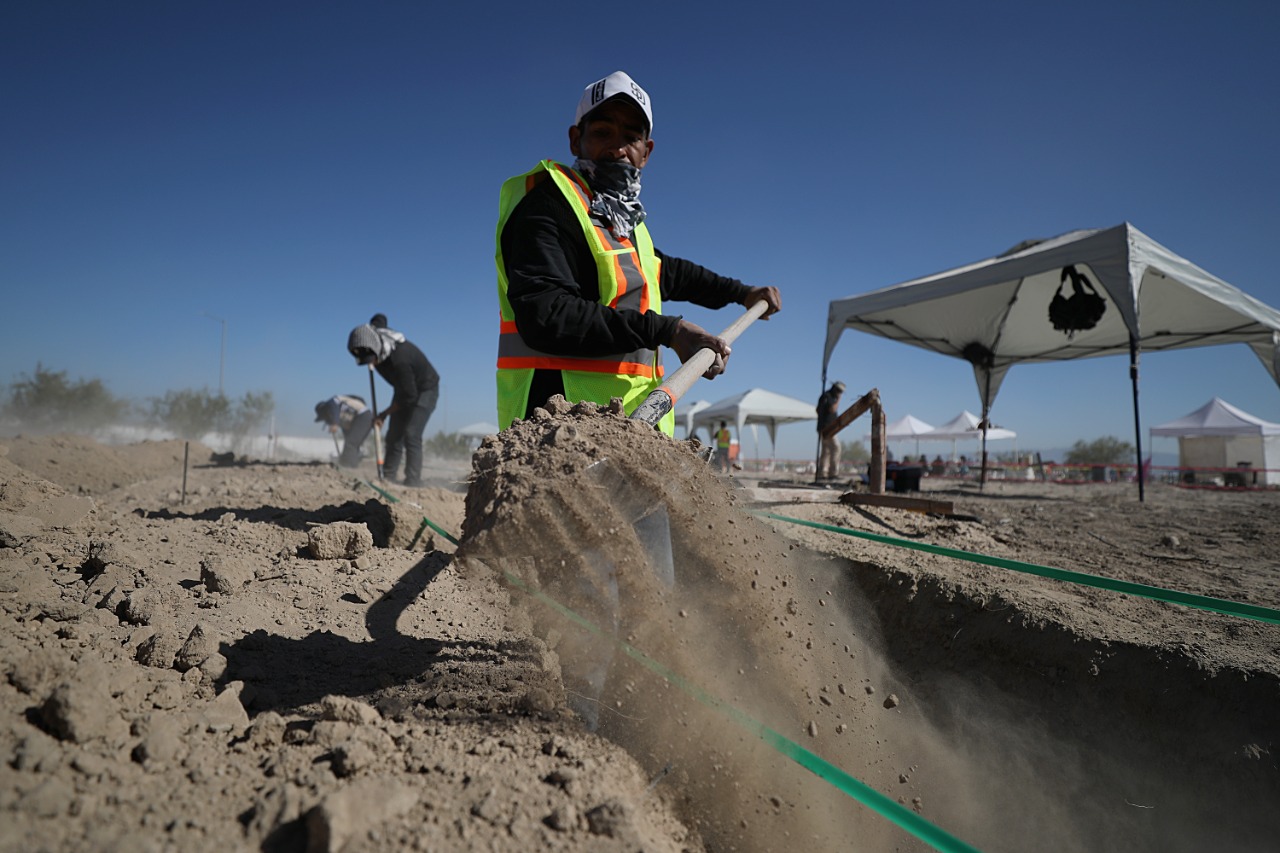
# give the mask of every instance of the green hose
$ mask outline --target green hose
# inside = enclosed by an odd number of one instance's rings
[[[756,512],[759,516],[900,547],[912,549],[968,561],[1137,596],[1280,625],[1280,610],[1130,582],[965,551],[916,541],[896,538],[807,520],[788,517],[768,512]]]

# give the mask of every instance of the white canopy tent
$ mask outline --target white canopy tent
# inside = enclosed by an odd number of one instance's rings
[[[487,435],[495,435],[499,432],[499,428],[495,425],[487,422],[476,422],[460,428],[457,433],[467,439],[469,445],[474,447],[479,445]]]
[[[1179,442],[1179,466],[1187,469],[1245,467],[1257,470],[1256,482],[1262,485],[1280,484],[1280,425],[1262,420],[1214,396],[1206,405],[1183,417],[1152,428],[1151,437],[1176,437]]]
[[[1142,455],[1137,389],[1139,352],[1233,343],[1245,343],[1280,384],[1280,313],[1160,245],[1127,222],[1111,228],[1075,231],[1045,240],[1025,242],[996,257],[830,303],[823,366],[823,383],[832,352],[845,328],[862,331],[965,360],[974,367],[985,421],[1006,373],[1014,364],[1065,360],[1129,353],[1133,390],[1138,463]],[[1052,301],[1074,291],[1101,305],[1096,314],[1065,327],[1049,318]]]
[[[933,426],[907,413],[904,417],[887,424],[885,428],[885,435],[886,441],[897,441],[914,440],[917,454],[919,453],[919,442],[922,437],[933,430]],[[870,440],[870,433],[864,435],[865,439]]]
[[[711,405],[709,401],[703,400],[698,400],[687,403],[681,403],[674,408],[674,416],[676,425],[685,428],[685,439],[694,437],[696,428],[694,424],[694,416],[700,411]]]
[[[705,426],[713,431],[721,420],[734,425],[740,442],[743,427],[747,425],[764,425],[771,439],[772,455],[776,457],[776,440],[777,428],[784,424],[817,419],[816,405],[762,389],[757,388],[726,398],[701,409],[693,415],[694,429]]]
[[[923,440],[950,440],[952,444],[952,458],[955,459],[957,442],[964,440],[983,441],[984,437],[980,419],[975,415],[965,410],[949,421],[920,436]],[[990,425],[985,432],[985,440],[1016,439],[1016,431]]]
[[[496,435],[500,430],[496,425],[486,422],[477,422],[463,427],[458,430],[458,434],[470,438],[483,438],[489,435]]]

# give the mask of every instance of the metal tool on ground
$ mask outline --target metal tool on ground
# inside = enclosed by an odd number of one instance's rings
[[[697,352],[658,388],[651,392],[633,413],[631,419],[639,420],[654,426],[669,412],[673,409],[676,403],[714,362],[716,354],[711,348],[703,348]],[[720,334],[720,338],[730,344],[755,320],[767,310],[768,304],[762,299],[750,306],[745,313]]]
[[[376,388],[374,366],[371,362],[368,366],[370,379],[371,406],[374,414],[373,433],[377,474],[380,481],[384,479],[380,428],[377,421],[378,409],[376,398]]]

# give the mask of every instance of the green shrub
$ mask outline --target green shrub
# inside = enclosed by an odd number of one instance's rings
[[[89,431],[118,423],[129,410],[129,401],[112,396],[100,379],[69,381],[65,371],[50,371],[37,362],[34,374],[23,376],[11,385],[2,410],[4,415],[26,428],[42,432],[55,431]]]
[[[183,439],[196,439],[210,432],[226,433],[233,437],[233,442],[237,443],[263,424],[274,410],[274,399],[271,392],[247,392],[239,401],[233,402],[221,393],[216,394],[208,390],[185,389],[166,392],[164,396],[150,399],[149,421],[170,431]]]
[[[1132,444],[1112,436],[1106,436],[1090,442],[1078,440],[1067,453],[1065,461],[1069,464],[1094,464],[1103,465],[1127,461],[1133,458],[1135,450]]]
[[[458,433],[452,433],[438,432],[424,443],[424,449],[426,453],[440,458],[451,459],[462,459],[469,458],[473,452],[468,438]]]

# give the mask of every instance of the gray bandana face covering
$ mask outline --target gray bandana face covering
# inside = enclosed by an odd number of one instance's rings
[[[574,164],[574,169],[583,175],[593,194],[590,209],[591,214],[605,222],[616,237],[629,238],[634,230],[645,218],[645,211],[639,199],[641,171],[626,161],[594,161],[578,158]]]

